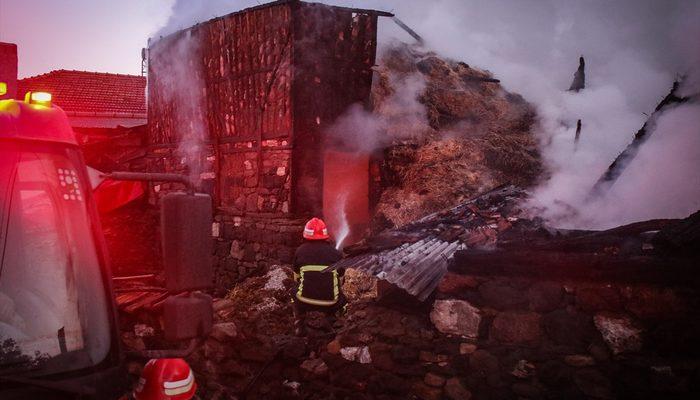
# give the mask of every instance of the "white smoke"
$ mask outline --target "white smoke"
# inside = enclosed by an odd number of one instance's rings
[[[339,250],[343,248],[343,244],[345,240],[348,236],[350,232],[350,228],[347,215],[347,204],[348,192],[342,192],[338,197],[336,204],[338,205],[339,211],[338,221],[339,223],[334,234],[335,237],[336,247]]]
[[[409,139],[422,136],[428,124],[425,106],[418,99],[425,89],[426,83],[424,76],[419,73],[413,73],[389,76],[389,86],[395,90],[380,102],[375,110],[367,110],[362,104],[353,104],[326,130],[326,134],[342,143],[343,149],[364,153],[369,153],[383,146],[389,145],[391,140]]]
[[[175,32],[226,14],[261,4],[262,2],[254,0],[176,0],[172,3],[170,16],[164,26],[158,28],[152,37],[156,38],[174,33]]]
[[[533,204],[546,218],[563,225],[600,228],[648,218],[683,217],[698,208],[700,187],[697,183],[700,159],[697,155],[700,106],[691,104],[669,111],[660,118],[652,136],[605,198],[590,202],[586,201],[588,191],[614,158],[623,150],[657,104],[668,92],[677,74],[688,75],[683,93],[696,93],[700,87],[700,50],[697,39],[700,35],[700,2],[692,0],[659,1],[653,0],[596,1],[554,0],[494,0],[487,2],[472,0],[440,0],[427,2],[420,0],[337,0],[324,3],[392,11],[425,38],[427,47],[441,54],[493,72],[507,90],[519,93],[536,106],[540,117],[538,132],[541,138],[543,155],[552,175],[550,179],[535,190]],[[214,15],[257,4],[253,1],[193,1],[177,0],[173,9],[177,13],[167,25],[175,29],[208,19]],[[576,94],[566,92],[581,55],[586,59],[586,89]],[[385,17],[380,24],[380,45],[393,37],[408,41],[413,40]],[[583,125],[580,141],[574,153],[573,139],[577,119],[582,119]]]
[[[601,228],[649,218],[684,217],[699,208],[700,197],[698,144],[700,107],[691,104],[670,111],[661,117],[652,137],[605,197],[592,202],[586,200],[591,187],[617,155],[624,149],[658,103],[669,91],[677,74],[688,75],[682,94],[698,93],[700,86],[700,47],[696,39],[700,36],[700,2],[694,1],[512,1],[498,0],[489,2],[443,0],[435,2],[381,2],[385,9],[391,9],[425,38],[428,46],[442,54],[492,71],[506,89],[517,92],[536,105],[540,119],[538,133],[541,138],[543,156],[553,176],[535,190],[532,206],[553,222],[567,226]],[[579,54],[586,57],[586,89],[577,94],[566,92],[578,64]],[[580,141],[575,153],[573,143],[577,119],[582,119],[583,127]],[[358,6],[378,7],[375,2],[351,2]]]
[[[173,40],[172,44],[167,44],[166,58],[156,54],[152,54],[150,67],[158,81],[158,93],[162,96],[160,100],[171,105],[174,110],[170,114],[173,119],[171,128],[178,143],[177,154],[182,164],[186,165],[191,181],[198,184],[203,169],[202,165],[203,147],[208,138],[208,129],[205,115],[206,95],[200,69],[197,63],[197,53],[199,49],[199,44],[196,38],[191,35],[191,31],[188,31]],[[155,83],[149,81],[149,86]]]

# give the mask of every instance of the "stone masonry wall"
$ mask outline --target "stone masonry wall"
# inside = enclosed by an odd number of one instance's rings
[[[456,378],[477,398],[683,398],[700,390],[697,379],[700,375],[700,343],[695,339],[700,332],[698,320],[698,294],[696,290],[678,287],[661,287],[650,284],[627,284],[600,282],[560,282],[535,279],[500,277],[478,277],[448,274],[441,284],[430,317],[437,330],[451,338],[462,337],[460,353],[447,356],[460,360],[463,370],[451,377],[448,369],[445,379]]]
[[[225,294],[236,283],[258,271],[261,271],[274,264],[291,264],[295,249],[301,244],[303,228],[306,220],[282,217],[252,216],[236,216],[221,213],[215,217],[214,235],[215,239],[215,286],[218,292]]]
[[[343,290],[350,301],[345,315],[329,321],[307,316],[305,338],[294,337],[288,289],[292,283],[290,270],[272,267],[268,274],[243,281],[226,300],[217,302],[216,331],[232,331],[227,335],[213,335],[191,360],[196,371],[203,377],[202,388],[217,393],[210,398],[289,399],[421,399],[425,400],[560,399],[696,399],[700,393],[700,328],[697,289],[685,287],[663,287],[648,283],[627,284],[598,281],[572,281],[504,276],[475,276],[450,273],[442,280],[436,294],[423,303],[371,277],[362,278],[356,271],[348,270]]]

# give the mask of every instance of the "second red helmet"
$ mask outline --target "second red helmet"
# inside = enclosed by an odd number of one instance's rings
[[[197,388],[193,373],[187,362],[179,358],[164,359],[152,359],[145,366],[142,372],[141,377],[134,390],[133,395],[136,400],[189,400],[193,398]]]

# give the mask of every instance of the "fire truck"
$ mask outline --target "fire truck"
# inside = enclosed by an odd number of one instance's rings
[[[117,313],[113,297],[112,279],[89,174],[66,114],[53,104],[50,93],[28,92],[24,100],[0,100],[0,399],[118,399],[131,391],[124,363],[127,356],[120,346]],[[166,287],[172,295],[163,306],[165,337],[174,348],[184,348],[186,340],[195,341],[207,335],[211,327],[211,298],[202,293],[211,283],[211,201],[208,196],[194,193],[190,185],[189,191],[168,194],[161,199],[161,225]],[[187,181],[181,175],[123,173],[110,175],[114,179],[141,179],[155,181]],[[163,349],[144,352],[143,356],[163,356],[179,350]]]

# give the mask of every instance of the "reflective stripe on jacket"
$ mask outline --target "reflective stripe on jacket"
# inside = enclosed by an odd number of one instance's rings
[[[338,302],[339,296],[339,280],[337,271],[321,272],[329,266],[317,265],[305,265],[300,268],[299,286],[295,297],[301,302],[312,305],[321,306],[333,306]]]

